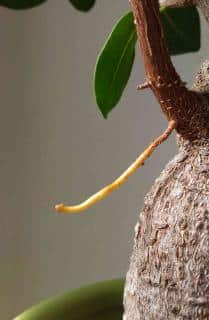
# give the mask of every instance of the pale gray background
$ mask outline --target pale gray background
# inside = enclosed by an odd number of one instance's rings
[[[106,37],[119,16],[129,9],[128,0],[113,1],[98,0],[94,9],[88,14],[79,13],[70,6],[67,0],[51,0],[38,8],[24,12],[15,12],[0,8],[0,94],[1,100],[0,135],[0,194],[1,200],[0,243],[0,319],[8,320],[42,299],[76,287],[100,280],[124,276],[127,270],[131,251],[134,225],[145,194],[166,163],[176,152],[174,137],[160,147],[142,169],[122,188],[107,199],[84,214],[73,216],[57,215],[52,208],[56,203],[62,201],[72,204],[83,199],[114,179],[128,166],[153,138],[162,132],[166,125],[166,121],[150,91],[136,93],[136,85],[144,80],[143,67],[138,53],[133,73],[121,102],[107,120],[103,119],[96,106],[92,91],[92,75],[97,55]],[[202,58],[207,56],[208,48],[204,45],[203,50],[197,54],[181,56],[175,59],[178,71],[184,74],[184,79],[190,81]],[[204,38],[209,39],[205,30]]]

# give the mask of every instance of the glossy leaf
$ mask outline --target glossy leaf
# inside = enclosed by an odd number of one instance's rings
[[[94,80],[94,86],[97,105],[106,119],[108,114],[116,105],[120,99],[130,76],[131,71],[134,59],[136,37],[136,33],[133,21],[133,16],[131,11],[121,18],[114,28],[99,56],[96,66]],[[200,46],[200,21],[198,12],[195,7],[188,7],[184,8],[160,8],[162,22],[170,54],[173,55],[191,52],[199,50]]]
[[[39,5],[47,1],[48,0],[0,0],[0,6],[6,7],[12,9],[28,9]]]
[[[79,10],[83,11],[87,11],[91,9],[95,3],[95,0],[69,0],[74,7]]]
[[[195,7],[187,7],[183,8],[161,8],[161,19],[163,26],[170,54],[175,55],[180,54],[197,51],[200,49],[200,21],[198,12]]]
[[[94,320],[121,320],[123,311],[123,296],[124,280],[120,279],[116,280],[106,281],[90,285],[58,296],[44,301],[37,305],[29,309],[14,319],[15,320]]]
[[[96,66],[94,80],[94,85],[96,100],[99,107],[104,117],[106,118],[108,114],[118,102],[126,85],[130,75],[135,55],[136,33],[133,21],[133,16],[131,12],[129,12],[121,18],[114,28],[104,47],[101,52],[98,60]]]

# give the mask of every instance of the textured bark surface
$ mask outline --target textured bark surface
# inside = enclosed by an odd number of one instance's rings
[[[199,6],[203,13],[208,23],[209,23],[209,1],[207,0],[195,0],[197,5]]]
[[[144,206],[135,229],[135,239],[130,268],[127,276],[124,294],[124,305],[125,309],[124,320],[149,320],[153,319],[165,320],[172,319],[185,320],[194,319],[198,320],[209,319],[209,140],[189,142],[181,138],[180,152],[166,167],[154,184],[149,194],[146,196]]]
[[[209,61],[205,62],[201,67],[192,90],[187,89],[182,82],[171,61],[167,48],[159,14],[159,5],[158,0],[130,0],[135,19],[136,27],[148,83],[169,121],[173,120],[176,124],[176,129],[179,134],[179,153],[167,166],[155,183],[147,196],[135,230],[135,238],[130,267],[127,275],[124,296],[124,320],[174,320],[209,320]],[[205,17],[209,22],[209,0],[195,0],[196,4],[203,10]],[[194,1],[175,0],[164,0],[171,5],[191,5]]]
[[[147,82],[152,90],[168,120],[173,120],[177,122],[176,131],[186,138],[193,139],[209,136],[209,120],[208,122],[209,106],[208,101],[205,103],[204,99],[200,93],[187,89],[175,69],[170,58],[160,18],[159,8],[159,4],[157,0],[130,0],[134,15],[137,33],[140,45],[141,52],[144,63],[147,78]]]

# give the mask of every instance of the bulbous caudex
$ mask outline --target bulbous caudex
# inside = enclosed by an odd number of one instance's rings
[[[135,18],[136,27],[147,78],[151,88],[168,120],[175,120],[179,146],[179,154],[169,163],[156,181],[147,196],[137,224],[135,230],[134,246],[124,292],[124,320],[151,320],[155,319],[166,320],[170,319],[187,320],[193,319],[198,320],[209,319],[209,103],[207,87],[202,78],[206,69],[203,65],[193,90],[188,90],[183,84],[172,63],[167,49],[159,15],[159,4],[157,0],[130,0]],[[186,4],[187,1],[177,1],[182,3]],[[200,0],[201,4],[208,2]]]

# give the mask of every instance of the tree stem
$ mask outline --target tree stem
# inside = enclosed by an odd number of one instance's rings
[[[209,133],[209,127],[206,134],[205,121],[201,117],[204,107],[199,93],[187,89],[173,66],[168,50],[161,22],[160,18],[159,5],[158,0],[130,0],[134,16],[137,33],[143,59],[148,83],[161,106],[162,111],[164,112],[168,120],[174,120],[177,124],[176,130],[183,136],[189,139],[194,139],[201,135],[201,136]]]

